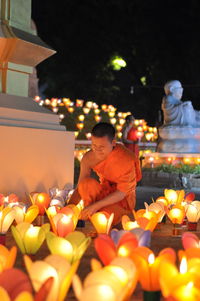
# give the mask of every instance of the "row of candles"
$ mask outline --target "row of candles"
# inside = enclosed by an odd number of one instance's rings
[[[68,98],[64,98],[60,99],[56,98],[41,100],[39,96],[35,96],[35,101],[39,103],[42,106],[46,106],[52,109],[53,113],[58,113],[61,121],[64,119],[66,114],[63,112],[59,114],[59,108],[66,108],[67,112],[73,114],[76,110],[81,108],[82,112],[77,117],[76,126],[78,130],[75,133],[75,137],[78,137],[79,131],[83,130],[84,126],[84,122],[87,115],[91,112],[93,112],[96,124],[102,120],[101,114],[102,112],[107,114],[111,124],[116,127],[117,136],[120,140],[122,134],[121,132],[127,115],[131,114],[131,112],[115,112],[118,110],[113,106],[104,104],[100,106],[94,102],[90,101],[85,102],[81,99],[77,99],[74,103]],[[135,126],[137,130],[138,139],[141,140],[143,138],[144,141],[153,141],[157,140],[157,128],[148,126],[146,121],[143,119],[135,119]],[[91,139],[91,133],[89,132],[85,134],[87,139]]]
[[[160,289],[167,300],[198,300],[200,292],[198,271],[200,260],[199,238],[193,234],[187,232],[182,235],[184,251],[179,251],[179,257],[186,266],[178,271],[175,265],[176,256],[174,251],[169,248],[163,251],[156,257],[149,248],[151,233],[166,214],[175,225],[182,224],[185,216],[189,222],[196,223],[200,216],[199,201],[194,200],[195,196],[193,193],[185,194],[184,190],[178,191],[170,189],[165,189],[164,194],[151,204],[145,204],[145,208],[133,213],[135,221],[131,221],[129,217],[123,216],[122,221],[123,231],[111,230],[113,215],[107,216],[100,212],[95,213],[90,219],[99,235],[94,242],[97,253],[105,266],[94,260],[92,264],[92,271],[86,278],[83,286],[78,276],[73,278],[73,286],[78,300],[91,300],[94,293],[98,300],[102,300],[102,294],[106,294],[106,300],[126,300],[133,292],[138,280],[144,292],[144,299],[148,300],[149,296],[159,299]],[[68,197],[68,193],[54,189],[53,197],[45,193],[37,193],[31,194],[32,205],[28,208],[22,204],[14,194],[7,196],[0,195],[1,208],[0,223],[1,227],[0,232],[5,235],[10,226],[13,236],[19,249],[24,256],[25,265],[37,295],[43,295],[46,286],[50,287],[46,299],[36,299],[40,300],[64,300],[73,276],[77,269],[81,258],[91,242],[91,238],[75,230],[83,205],[82,201],[77,205],[65,205],[62,198]],[[12,269],[16,256],[16,246],[9,251],[4,246],[0,245],[1,267],[2,272]],[[45,239],[51,254],[44,261],[34,262],[29,256],[34,254],[38,251]],[[39,226],[33,226],[32,223],[38,214],[42,216],[47,213],[50,223]],[[189,292],[186,299],[182,299],[185,292]],[[66,271],[62,273],[62,267],[65,267]],[[0,274],[0,286],[1,288],[1,272]],[[169,280],[174,276],[174,281]],[[1,289],[6,294],[4,288]]]
[[[152,168],[162,164],[169,164],[174,166],[178,166],[182,164],[191,165],[199,165],[200,163],[200,157],[198,156],[194,157],[190,156],[190,157],[185,156],[181,157],[171,156],[167,156],[165,157],[161,156],[157,153],[146,152],[146,153],[145,157],[144,155],[143,166],[148,166],[152,167]]]

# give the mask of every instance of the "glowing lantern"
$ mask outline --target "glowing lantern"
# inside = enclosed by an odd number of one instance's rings
[[[108,105],[104,104],[102,105],[101,106],[102,110],[105,111],[107,110],[107,106]]]
[[[85,117],[84,115],[79,115],[78,118],[81,122],[84,121]]]
[[[74,275],[79,265],[79,261],[76,262],[71,266],[65,258],[61,256],[57,255],[50,255],[46,257],[43,261],[37,261],[33,262],[29,257],[25,255],[24,257],[25,265],[35,291],[38,292],[43,284],[47,279],[51,277],[53,278],[53,282],[52,286],[48,295],[47,301],[57,300],[64,301],[71,283],[73,275]]]
[[[59,112],[58,111],[58,108],[57,107],[53,107],[52,111],[55,113]]]
[[[122,130],[122,126],[119,124],[117,124],[116,127],[117,131],[121,131]]]
[[[63,98],[63,102],[67,108],[67,106],[70,106],[71,102],[72,101],[68,98]]]
[[[165,298],[172,298],[176,297],[175,301],[176,300],[180,301],[185,300],[190,301],[195,300],[199,300],[199,278],[198,273],[200,265],[198,260],[192,260],[187,262],[186,258],[183,257],[180,264],[180,273],[174,264],[169,262],[163,262],[161,266],[160,273],[160,282],[162,293]],[[194,287],[194,283],[198,286],[198,290]]]
[[[93,105],[93,102],[91,101],[87,101],[85,105],[87,105],[85,106],[91,109]]]
[[[69,234],[64,238],[58,237],[54,234],[50,232],[46,236],[48,248],[52,254],[56,254],[65,257],[71,264],[75,262],[81,258],[85,252],[91,241],[91,237],[87,237],[81,232],[76,231]]]
[[[108,113],[109,117],[113,118],[115,116],[115,112],[113,111],[109,111]]]
[[[99,233],[106,233],[108,234],[110,230],[113,221],[114,215],[114,213],[112,213],[109,217],[106,213],[100,212],[96,212],[98,213],[93,214],[90,219],[98,234]]]
[[[17,253],[17,248],[14,246],[9,250],[4,246],[1,244],[0,245],[0,272],[1,274],[3,270],[12,268],[15,262]]]
[[[39,215],[44,215],[45,211],[45,209],[47,209],[50,203],[51,199],[49,195],[50,194],[44,193],[31,193],[30,196],[31,201],[33,205],[37,205],[39,209]]]
[[[56,235],[63,237],[74,230],[74,223],[72,217],[73,213],[72,211],[71,216],[65,214],[59,213],[55,214],[57,215],[51,216],[47,210],[47,214],[49,218],[53,231]]]
[[[80,132],[76,131],[74,133],[76,139],[78,137],[79,133]]]
[[[173,224],[182,224],[183,220],[185,216],[185,212],[184,207],[180,206],[176,205],[178,206],[173,206],[167,213],[167,214],[169,218]]]
[[[166,262],[170,262],[174,263],[176,259],[176,255],[174,250],[170,248],[164,249],[159,253],[157,257],[153,254],[151,250],[145,247],[140,247],[133,250],[132,257],[132,258],[137,268],[139,275],[139,281],[141,285],[143,290],[147,292],[152,292],[153,291],[155,292],[160,290],[160,284],[159,279],[160,269],[161,263]],[[166,274],[166,269],[165,272]]]
[[[95,115],[94,118],[96,122],[100,122],[101,120],[101,116],[97,115]]]
[[[74,112],[74,108],[72,107],[67,107],[67,109],[69,113],[73,113]]]
[[[185,205],[186,215],[186,216],[188,220],[188,230],[195,231],[197,227],[197,223],[200,217],[200,202],[198,201],[194,201],[189,204],[190,205]]]
[[[116,258],[110,265],[103,268],[100,267],[98,270],[94,270],[88,274],[84,281],[84,287],[82,284],[78,276],[74,277],[73,282],[73,286],[77,299],[81,301],[87,300],[88,301],[92,301],[95,295],[95,300],[98,301],[104,300],[106,301],[125,300],[129,300],[129,299],[135,288],[137,281],[137,272],[135,266],[131,260],[127,258],[122,261],[120,258]]]
[[[125,123],[125,119],[121,118],[119,120],[119,124],[122,125]]]
[[[100,109],[96,109],[95,108],[94,113],[98,115],[100,113]]]
[[[140,236],[138,237],[133,230],[133,232],[118,231],[120,232],[117,232],[113,230],[112,230],[111,235],[111,237],[105,234],[101,234],[95,239],[94,244],[97,253],[102,262],[106,265],[110,264],[110,263],[114,258],[119,257],[131,257],[132,255],[133,250],[139,246],[149,242],[150,238],[150,231],[144,231],[140,232]]]
[[[82,107],[84,102],[83,100],[79,99],[77,99],[76,102],[76,106],[78,107]]]
[[[76,125],[79,130],[82,130],[84,126],[84,124],[82,123],[77,123]]]
[[[83,110],[84,114],[88,114],[90,112],[90,108],[84,107]]]
[[[50,225],[49,224],[45,224],[41,227],[33,226],[32,224],[25,222],[18,224],[16,227],[14,226],[11,227],[12,234],[14,238],[17,245],[22,253],[23,254],[35,254],[39,249],[43,243],[45,239],[46,235],[46,233],[48,233],[50,229]]]
[[[122,137],[122,133],[119,133],[118,131],[117,136],[119,139]]]
[[[197,257],[200,257],[200,242],[198,236],[193,233],[188,232],[184,232],[182,236],[182,243],[185,250],[190,249],[197,249],[195,250],[199,249],[199,256],[195,256]]]
[[[91,133],[86,133],[86,137],[89,141],[91,138]]]
[[[152,211],[156,213],[158,217],[158,222],[161,222],[165,214],[165,210],[164,206],[161,202],[157,202],[151,203],[149,206],[145,201],[144,205],[145,203],[145,207],[147,211]]]
[[[6,234],[9,228],[13,222],[13,221],[15,217],[15,210],[14,212],[13,208],[8,208],[10,207],[2,208],[1,206],[0,211],[0,234]]]
[[[37,205],[32,205],[25,211],[26,210],[24,206],[24,208],[22,208],[18,206],[14,206],[13,209],[15,212],[15,220],[17,224],[24,222],[32,223],[37,216],[39,212],[39,209]]]
[[[113,125],[117,122],[116,118],[111,118],[110,121],[111,124]]]

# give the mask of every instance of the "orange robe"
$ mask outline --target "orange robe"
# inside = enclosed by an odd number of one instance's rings
[[[138,183],[141,180],[142,176],[142,174],[140,165],[139,156],[139,148],[138,144],[132,144],[124,143],[124,145],[134,153],[136,158],[136,163],[135,163],[137,166],[137,175],[136,177]],[[129,131],[127,135],[127,140],[131,140],[137,142],[138,140],[137,133],[137,129],[134,127],[132,127]]]
[[[129,150],[122,145],[118,144],[116,146],[108,156],[107,158],[96,165],[93,169],[99,176],[100,183],[92,178],[87,178],[81,181],[78,186],[78,191],[86,206],[94,202],[102,199],[111,193],[117,190],[121,191],[125,193],[125,198],[119,202],[106,206],[99,211],[104,211],[110,214],[114,211],[114,224],[120,222],[122,215],[127,214],[135,207],[135,203],[136,195],[135,197],[136,179],[136,162],[134,153]]]

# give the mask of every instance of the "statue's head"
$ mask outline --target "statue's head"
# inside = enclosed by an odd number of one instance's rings
[[[167,95],[171,94],[172,95],[177,99],[181,99],[182,98],[183,90],[182,86],[180,82],[181,81],[175,80],[171,80],[173,81],[168,81],[164,86],[164,90],[166,94]]]

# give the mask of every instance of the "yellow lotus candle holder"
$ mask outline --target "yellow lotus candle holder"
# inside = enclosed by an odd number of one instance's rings
[[[39,209],[38,206],[34,205],[32,205],[26,210],[25,206],[24,208],[23,208],[19,206],[14,206],[13,209],[15,212],[15,220],[17,224],[24,222],[32,223],[35,219],[39,213]]]
[[[11,227],[11,231],[17,245],[22,253],[23,254],[35,254],[39,249],[43,243],[46,237],[46,235],[49,231],[50,230],[50,226],[49,224],[45,224],[40,227],[36,226],[33,226],[32,224],[25,222],[18,224],[16,227],[14,226]]]
[[[62,238],[57,236],[51,232],[47,233],[46,237],[47,245],[49,249],[52,254],[56,254],[62,256],[68,260],[71,264],[75,262],[81,258],[89,245],[91,241],[91,237],[86,237],[82,232],[76,231],[69,234],[64,238]]]
[[[80,261],[76,261],[73,265],[70,265],[68,261],[64,257],[57,255],[49,255],[43,260],[33,262],[29,256],[25,255],[24,258],[25,265],[34,289],[37,293],[39,291],[42,285],[48,278],[53,277],[53,283],[47,298],[46,301],[64,301],[67,294],[69,288],[71,284],[72,278],[76,272]]]
[[[168,299],[180,301],[184,300],[191,301],[195,300],[199,300],[200,294],[200,275],[199,277],[200,260],[194,258],[187,261],[185,256],[183,257],[180,264],[180,269],[178,270],[174,263],[170,262],[162,262],[160,270],[160,284],[163,296]]]

